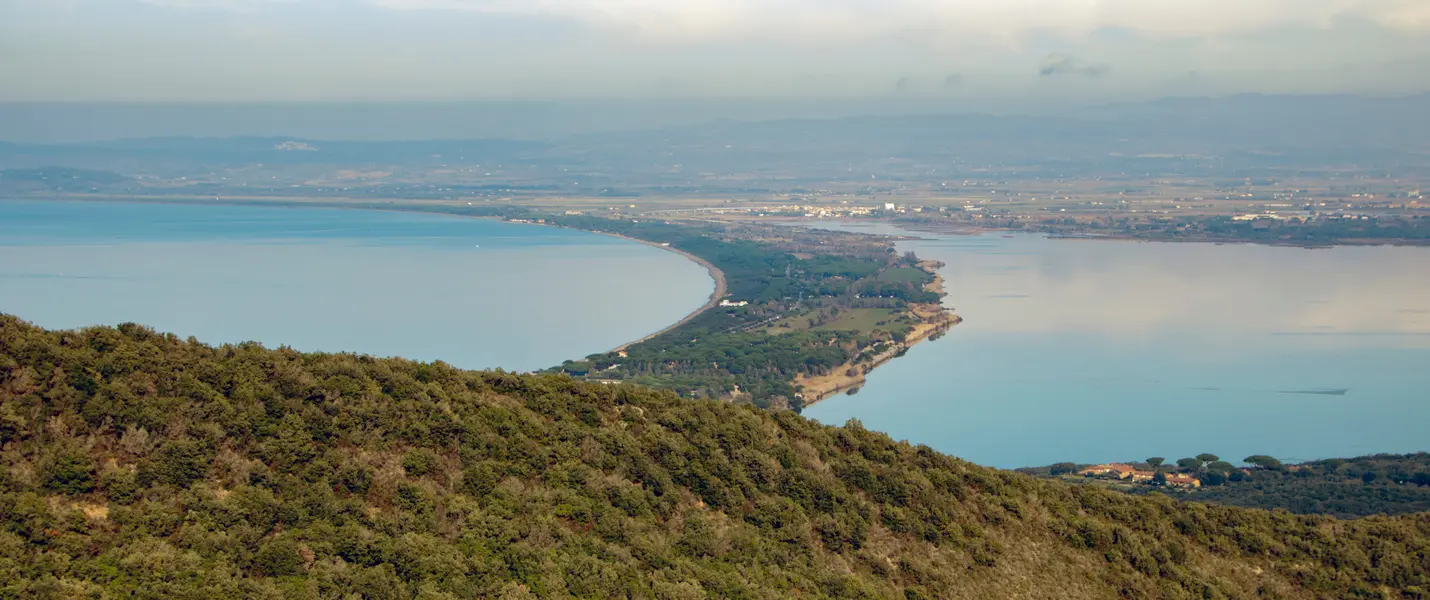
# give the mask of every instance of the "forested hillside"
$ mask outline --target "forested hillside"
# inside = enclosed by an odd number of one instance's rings
[[[713,401],[682,400],[670,392],[576,381],[564,376],[461,371],[442,364],[265,349],[254,344],[213,348],[134,325],[52,333],[0,315],[0,597],[273,598],[1425,598],[1430,584],[1430,514],[1351,521],[1139,497],[980,467],[852,425],[825,427],[793,413]]]
[[[1377,514],[1393,514],[1430,511],[1430,454],[1376,455],[1342,459],[1327,459],[1285,466],[1273,460],[1260,466],[1251,473],[1217,486],[1204,486],[1187,494],[1189,499],[1258,508],[1282,508],[1297,513],[1330,514],[1346,518]]]
[[[1098,471],[1094,465],[1080,465],[1066,462],[1040,467],[1019,468],[1018,472],[1077,485],[1094,485],[1134,494],[1167,494],[1179,499],[1264,509],[1281,509],[1300,514],[1322,514],[1348,519],[1373,515],[1395,515],[1430,511],[1430,453],[1400,455],[1382,454],[1350,458],[1325,459],[1296,464],[1284,464],[1269,455],[1252,455],[1241,460],[1249,466],[1237,467],[1213,454],[1205,453],[1172,461],[1162,458],[1116,463],[1133,470],[1126,478],[1115,472]],[[1139,479],[1136,472],[1160,474],[1147,479]],[[1168,484],[1168,478],[1175,475],[1185,479]],[[1198,481],[1195,487],[1187,485],[1187,479]]]

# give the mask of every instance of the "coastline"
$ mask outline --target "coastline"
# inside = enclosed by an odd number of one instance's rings
[[[1142,234],[1099,229],[1077,230],[1050,229],[1042,227],[1018,228],[983,225],[967,225],[960,223],[931,224],[927,223],[900,223],[896,221],[885,221],[901,229],[916,233],[929,233],[945,235],[978,235],[992,233],[1007,233],[1031,235],[1044,235],[1050,239],[1074,241],[1121,241],[1155,243],[1183,243],[1225,245],[1253,245],[1314,250],[1341,247],[1419,247],[1430,246],[1430,240],[1399,238],[1366,238],[1340,237],[1325,241],[1250,238],[1231,235],[1196,234],[1192,235],[1171,235],[1158,233]],[[880,222],[876,219],[851,219],[851,221]]]
[[[857,360],[841,364],[828,374],[813,377],[797,376],[794,383],[802,389],[800,393],[804,409],[839,394],[862,387],[866,382],[868,374],[895,358],[900,357],[915,345],[947,331],[962,322],[962,318],[940,303],[910,304],[910,311],[922,321],[908,334],[903,342],[893,344],[890,348],[868,359],[866,365]],[[946,296],[943,279],[936,271],[943,264],[936,261],[924,260],[919,263],[919,267],[934,275],[934,280],[924,286],[926,290],[937,293],[940,299]]]
[[[707,260],[671,246],[610,232],[568,227],[546,223],[512,221],[499,215],[473,215],[447,211],[441,208],[453,207],[460,208],[459,205],[444,203],[419,204],[410,206],[392,204],[374,205],[357,202],[335,202],[323,200],[305,200],[298,198],[266,199],[257,198],[247,199],[212,199],[200,197],[143,197],[135,198],[106,196],[102,198],[68,197],[44,199],[50,201],[73,202],[123,202],[145,204],[167,204],[197,206],[232,206],[278,208],[293,207],[295,203],[303,208],[343,210],[363,210],[381,212],[410,213],[472,219],[488,219],[516,225],[522,224],[567,229],[628,240],[678,254],[704,267],[715,282],[715,288],[706,303],[676,322],[638,339],[623,344],[607,352],[616,353],[659,336],[683,325],[716,306],[727,294],[728,285],[725,274]],[[26,198],[12,198],[18,200],[30,200]]]
[[[598,232],[587,230],[580,230],[637,242],[656,248],[676,253],[706,268],[715,283],[714,289],[709,299],[705,304],[678,321],[668,326],[641,338],[621,345],[611,350],[610,353],[619,353],[634,345],[647,341],[677,328],[689,322],[703,313],[716,307],[727,294],[727,281],[724,273],[710,262],[688,252],[666,245],[614,233]]]
[[[868,373],[899,356],[915,345],[948,330],[963,320],[939,303],[909,304],[909,312],[921,321],[907,335],[903,342],[892,343],[888,349],[874,356],[842,364],[826,375],[811,377],[797,376],[790,382],[803,389],[796,394],[806,407],[850,389],[862,386]],[[716,307],[727,294],[728,282],[724,272],[708,261],[691,253],[660,243],[610,232],[529,221],[513,221],[500,215],[472,215],[442,210],[456,205],[438,204],[405,206],[398,204],[377,205],[358,203],[315,201],[311,203],[301,203],[301,207],[415,213],[463,218],[492,219],[515,224],[526,224],[569,229],[624,239],[679,254],[704,267],[715,282],[715,289],[706,303],[681,319],[657,331],[618,346],[607,353],[620,353],[633,346],[648,341],[688,323],[702,314]],[[229,199],[215,200],[199,198],[146,199],[110,198],[98,201],[143,202],[197,205],[277,206],[294,206],[290,201],[238,200]],[[936,268],[942,265],[931,261],[922,261],[918,266],[935,276],[924,288],[937,294],[942,299],[946,294]],[[845,375],[852,369],[857,373],[853,376]],[[88,199],[74,198],[68,200],[95,201]]]
[[[937,270],[945,264],[931,260],[922,260],[916,266],[932,275],[933,279],[924,286],[925,290],[936,293],[940,301],[936,303],[910,304],[908,311],[919,320],[902,342],[893,343],[888,349],[872,357],[847,362],[831,370],[829,374],[811,377],[799,374],[791,381],[800,391],[795,395],[802,403],[801,408],[806,408],[848,390],[860,387],[864,384],[869,373],[892,360],[902,356],[915,345],[946,332],[963,321],[961,317],[953,313],[953,309],[942,306],[942,299],[947,296],[943,279]],[[727,292],[727,282],[724,273],[707,260],[685,251],[663,244],[615,233],[577,228],[578,230],[610,236],[637,242],[679,254],[705,267],[715,281],[716,287],[708,302],[679,321],[648,335],[612,349],[609,353],[621,353],[633,346],[650,340],[684,325],[705,312],[716,307]],[[564,226],[546,223],[531,224],[568,228]],[[733,400],[737,395],[726,396],[724,400]]]

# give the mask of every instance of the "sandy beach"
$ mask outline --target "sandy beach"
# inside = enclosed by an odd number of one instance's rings
[[[805,408],[845,391],[860,387],[865,383],[868,373],[902,354],[915,345],[949,329],[961,322],[961,318],[940,303],[910,304],[911,310],[922,322],[915,326],[902,343],[893,344],[889,349],[875,356],[865,366],[851,362],[843,364],[833,369],[827,375],[796,377],[794,384],[803,388],[801,394]],[[921,261],[919,266],[934,275],[934,280],[925,285],[925,289],[937,293],[940,298],[945,297],[944,282],[936,270],[943,265],[934,261]]]
[[[939,303],[910,304],[910,310],[921,322],[913,327],[902,343],[896,343],[864,364],[846,363],[832,370],[829,374],[816,376],[797,376],[793,383],[802,388],[800,395],[806,407],[840,393],[863,385],[869,372],[895,358],[913,346],[942,332],[961,322],[961,318]],[[715,288],[707,302],[680,320],[652,333],[614,348],[610,352],[619,352],[678,328],[718,305],[728,292],[727,280],[724,273],[707,260],[671,246],[614,233],[582,229],[581,231],[629,240],[678,254],[706,268],[715,283]],[[386,211],[446,215],[458,218],[502,219],[500,217],[463,215],[423,209],[412,206],[372,206],[317,201],[313,203],[331,208]],[[158,203],[249,205],[268,205],[279,203],[269,198],[213,200],[195,197],[154,199]],[[945,294],[942,279],[936,270],[943,265],[934,261],[921,261],[918,266],[935,276],[924,288],[935,292],[942,298]],[[562,227],[548,223],[531,223],[539,226]],[[433,202],[429,204],[446,206],[444,202]],[[293,197],[282,201],[301,200]]]
[[[705,312],[717,306],[727,293],[727,285],[724,273],[707,260],[668,245],[652,242],[618,234],[592,231],[592,232],[637,242],[653,247],[679,254],[705,267],[715,282],[715,288],[706,304],[700,307],[676,323],[636,340],[629,342],[611,350],[611,352],[620,352],[634,345],[654,338],[683,325]]]

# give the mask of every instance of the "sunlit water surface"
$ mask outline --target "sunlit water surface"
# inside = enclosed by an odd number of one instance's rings
[[[353,210],[114,203],[0,201],[0,310],[52,329],[136,322],[215,344],[251,340],[305,350],[342,351],[443,361],[462,367],[534,370],[609,349],[673,323],[704,303],[714,286],[704,269],[680,256],[631,241],[564,229],[449,216]]]
[[[1348,247],[1315,250],[1261,246],[1048,239],[1042,236],[993,234],[966,236],[915,233],[926,240],[900,243],[900,248],[946,263],[947,303],[967,320],[940,340],[923,344],[873,372],[858,394],[833,398],[806,410],[804,414],[834,425],[856,417],[867,427],[981,463],[1003,467],[1183,456],[1209,451],[1236,460],[1255,453],[1298,459],[1430,450],[1430,248]],[[888,227],[828,224],[822,226],[880,233],[899,232]]]

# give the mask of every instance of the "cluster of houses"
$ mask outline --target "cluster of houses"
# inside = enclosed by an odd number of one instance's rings
[[[1149,470],[1140,470],[1129,464],[1117,463],[1094,465],[1077,471],[1078,475],[1089,477],[1097,477],[1121,480],[1137,483],[1153,484],[1157,473]],[[1175,473],[1163,473],[1164,485],[1171,487],[1196,488],[1201,486],[1200,480],[1193,476]]]

